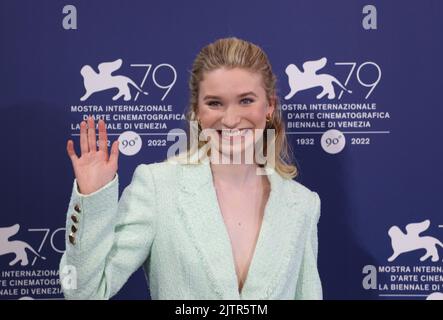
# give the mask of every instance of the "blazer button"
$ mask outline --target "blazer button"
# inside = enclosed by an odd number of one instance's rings
[[[75,225],[72,225],[71,227],[71,231],[72,233],[76,233],[78,229]]]
[[[75,245],[75,237],[73,233],[70,233],[69,236],[69,242],[73,245]]]
[[[77,203],[74,207],[74,210],[78,213],[82,212],[81,211],[80,207]]]
[[[79,221],[79,217],[78,219],[77,215],[73,214],[71,215],[71,219],[74,223],[78,223]]]

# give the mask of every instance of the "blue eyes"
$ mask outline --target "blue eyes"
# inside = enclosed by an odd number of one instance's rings
[[[250,104],[254,102],[254,100],[249,98],[245,98],[240,101],[242,105],[243,104]],[[222,104],[218,101],[209,101],[207,104],[207,105],[215,107],[218,106],[219,106]]]
[[[247,98],[240,100],[243,102],[244,101],[248,101],[247,104],[253,103],[254,101],[254,100]]]

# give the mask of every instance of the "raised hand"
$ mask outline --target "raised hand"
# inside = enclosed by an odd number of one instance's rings
[[[101,118],[98,122],[99,139],[98,142],[99,148],[96,147],[96,133],[94,120],[90,115],[87,121],[82,121],[80,127],[80,141],[81,157],[77,156],[74,149],[74,142],[68,139],[67,146],[67,152],[72,162],[73,167],[80,193],[87,195],[97,191],[108,183],[113,180],[118,169],[118,157],[119,153],[118,146],[118,140],[114,141],[111,147],[111,152],[108,157],[107,136],[105,122]]]

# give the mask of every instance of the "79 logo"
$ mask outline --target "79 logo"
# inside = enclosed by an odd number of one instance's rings
[[[123,97],[123,101],[130,101],[132,98],[130,87],[134,87],[137,91],[134,100],[136,102],[140,94],[149,95],[149,92],[144,91],[144,87],[153,66],[152,64],[130,64],[131,67],[144,68],[145,73],[140,84],[138,84],[129,77],[122,74],[113,74],[120,69],[123,64],[123,59],[119,59],[109,62],[103,62],[98,65],[98,72],[90,65],[83,65],[79,73],[82,75],[85,92],[79,100],[86,101],[92,95],[98,92],[116,89],[119,91],[112,97],[113,102]],[[175,69],[171,64],[163,63],[154,67],[151,75],[152,81],[156,87],[165,91],[161,99],[163,101],[175,84],[177,77],[177,73]],[[160,79],[165,78],[158,75],[159,71],[161,73],[172,73],[172,80],[166,83],[161,83]]]
[[[16,255],[9,263],[10,267],[19,264],[26,267],[29,263],[29,259],[28,252],[32,253],[32,260],[31,265],[33,266],[38,259],[46,260],[46,257],[42,256],[40,253],[44,246],[48,243],[55,252],[63,253],[64,249],[57,246],[56,237],[61,237],[61,243],[64,243],[65,228],[59,228],[52,231],[48,228],[28,229],[29,232],[37,232],[41,234],[40,243],[36,249],[27,242],[20,240],[11,240],[10,238],[18,233],[20,227],[19,223],[14,225],[0,228],[0,256],[12,254]]]
[[[354,75],[359,85],[369,89],[366,94],[365,99],[369,98],[380,81],[382,74],[380,66],[376,63],[371,61],[367,61],[360,64],[356,62],[336,62],[335,65],[348,67],[349,71],[343,84],[333,75],[325,73],[317,73],[327,64],[327,59],[324,57],[314,61],[307,61],[303,63],[303,72],[294,64],[290,64],[286,67],[285,71],[288,77],[288,83],[291,91],[284,97],[286,101],[290,99],[299,92],[310,89],[319,87],[323,90],[315,97],[319,99],[326,97],[330,100],[335,99],[337,95],[334,86],[338,86],[340,89],[337,99],[341,99],[344,93],[353,94],[347,87]],[[367,79],[370,73],[370,80]],[[375,77],[373,74],[375,70]]]

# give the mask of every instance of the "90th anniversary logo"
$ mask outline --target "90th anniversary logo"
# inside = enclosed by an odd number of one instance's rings
[[[357,146],[371,145],[375,135],[386,134],[390,133],[385,122],[391,117],[389,111],[375,102],[372,97],[382,78],[382,72],[380,66],[376,63],[371,61],[357,62],[335,62],[333,71],[341,75],[345,69],[347,73],[342,81],[332,74],[320,71],[326,67],[328,61],[325,56],[319,59],[304,62],[301,70],[294,64],[289,64],[285,70],[289,92],[284,98],[285,102],[281,106],[286,117],[287,127],[287,133],[299,136],[295,140],[296,145],[313,146],[319,142],[324,151],[330,154],[336,154],[342,151],[346,145]],[[320,142],[315,138],[321,134]],[[361,88],[367,89],[362,94]],[[350,141],[347,141],[346,136],[350,136]]]
[[[130,69],[126,66],[126,74],[133,73],[138,75],[141,81],[135,81],[135,76],[128,76],[120,69],[124,67],[123,59],[99,63],[96,71],[92,65],[83,65],[80,69],[80,74],[83,79],[84,90],[83,94],[79,99],[79,103],[71,104],[70,109],[71,113],[81,115],[82,120],[86,120],[88,115],[92,115],[96,120],[103,119],[106,123],[108,134],[118,136],[120,152],[125,155],[130,156],[137,154],[141,149],[144,142],[146,147],[167,147],[168,140],[164,138],[169,130],[179,127],[181,122],[186,118],[183,112],[178,112],[173,105],[166,102],[169,95],[177,80],[177,73],[175,67],[167,63],[155,65],[151,64],[129,64]],[[80,122],[78,118],[71,124],[72,136],[79,135]],[[141,136],[148,136],[143,142]],[[95,103],[98,101],[105,101],[105,103]],[[146,98],[140,100],[141,96]]]

